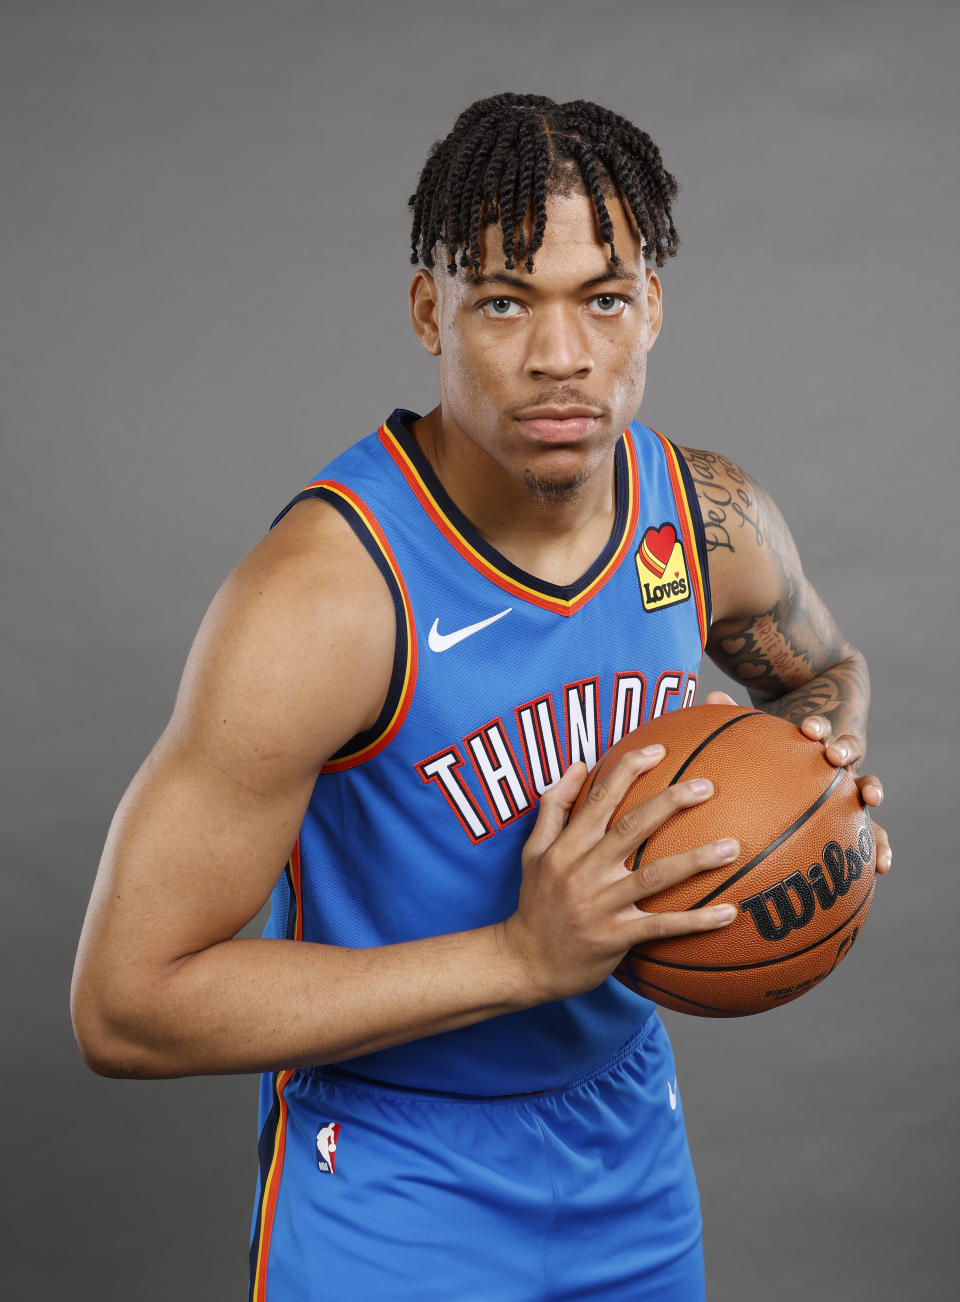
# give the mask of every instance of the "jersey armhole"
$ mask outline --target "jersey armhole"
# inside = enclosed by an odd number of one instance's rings
[[[331,480],[312,483],[295,497],[273,521],[271,529],[299,502],[314,497],[330,504],[344,519],[376,565],[389,590],[394,606],[396,633],[392,672],[384,704],[373,726],[357,734],[327,760],[320,773],[338,772],[365,762],[386,747],[401,727],[412,699],[417,667],[416,637],[411,603],[398,565],[381,527],[365,502],[346,486]]]
[[[688,504],[700,569],[705,607],[707,631],[712,626],[712,600],[706,539],[701,509],[694,479],[685,458],[679,448],[671,444],[675,454]]]

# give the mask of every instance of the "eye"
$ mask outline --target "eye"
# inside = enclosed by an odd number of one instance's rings
[[[607,293],[593,297],[590,302],[599,314],[607,316],[616,316],[621,314],[629,304],[629,300],[619,294]]]
[[[515,300],[504,297],[497,297],[484,301],[480,306],[486,316],[509,319],[517,315],[520,310],[520,306]]]

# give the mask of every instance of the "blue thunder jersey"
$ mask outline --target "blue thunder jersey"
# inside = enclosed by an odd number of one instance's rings
[[[583,577],[566,588],[543,582],[509,562],[478,534],[447,495],[409,430],[416,415],[398,409],[380,429],[344,452],[285,509],[308,497],[321,498],[341,512],[378,566],[393,596],[397,619],[396,652],[388,698],[376,725],[333,756],[318,777],[295,850],[274,892],[266,935],[350,947],[370,947],[484,926],[507,918],[517,906],[523,844],[532,830],[539,797],[569,764],[582,759],[590,768],[612,743],[647,719],[693,702],[710,613],[702,522],[686,464],[665,437],[633,422],[615,447],[616,516],[609,542]],[[403,1087],[485,1096],[546,1089],[587,1074],[613,1055],[649,1017],[654,1006],[613,978],[587,993],[350,1059],[348,1071]],[[286,1072],[265,1079],[264,1107],[277,1109]]]

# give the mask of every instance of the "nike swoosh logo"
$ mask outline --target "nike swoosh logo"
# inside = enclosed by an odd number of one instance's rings
[[[676,1080],[672,1085],[668,1080],[667,1085],[670,1106],[672,1110],[676,1110],[677,1106],[677,1097]]]
[[[508,608],[486,619],[460,629],[448,634],[441,634],[438,630],[439,619],[435,620],[429,632],[428,639],[428,645],[433,652],[442,652],[496,622],[510,612],[513,608]]]

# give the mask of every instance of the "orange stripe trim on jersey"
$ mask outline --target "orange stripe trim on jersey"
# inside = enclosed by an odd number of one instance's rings
[[[699,553],[696,545],[692,515],[678,462],[678,455],[672,444],[657,431],[653,430],[663,447],[672,488],[677,508],[683,544],[695,600],[697,617],[702,647],[705,648],[708,633],[706,617],[706,601]]]
[[[585,588],[570,599],[557,598],[537,590],[504,573],[473,547],[446,516],[414,464],[386,422],[378,431],[378,436],[430,518],[447,540],[466,561],[484,576],[512,595],[564,616],[571,615],[581,608],[606,582],[619,565],[632,542],[638,519],[638,474],[635,449],[628,434],[623,435],[627,457],[628,475],[628,502],[627,517],[620,543],[604,568]]]
[[[285,1152],[286,1130],[288,1109],[284,1097],[285,1088],[294,1074],[290,1069],[278,1074],[275,1085],[275,1093],[279,1109],[279,1113],[275,1135],[273,1156],[265,1184],[262,1201],[258,1252],[252,1297],[255,1302],[266,1302],[267,1269],[274,1218]]]
[[[290,879],[296,902],[296,914],[293,940],[302,941],[303,937],[303,911],[301,905],[301,870],[300,843],[299,837],[290,855],[289,863]]]
[[[272,1158],[263,1187],[258,1230],[258,1251],[252,1294],[253,1302],[265,1302],[268,1259],[274,1219],[285,1154],[286,1128],[288,1109],[283,1093],[294,1072],[287,1070],[276,1076],[274,1087],[278,1110]],[[287,868],[296,911],[292,939],[303,941],[303,911],[302,907],[300,843],[298,838],[291,853]]]
[[[403,681],[395,710],[382,732],[359,750],[327,761],[321,769],[321,773],[334,773],[356,766],[372,758],[387,746],[402,726],[411,702],[417,673],[417,641],[411,601],[396,560],[380,525],[363,500],[345,485],[332,480],[318,479],[308,484],[303,492],[320,487],[341,498],[359,515],[386,562],[401,595],[406,636],[407,652]]]

